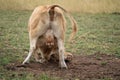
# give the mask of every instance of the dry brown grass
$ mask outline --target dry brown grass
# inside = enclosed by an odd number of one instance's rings
[[[0,9],[5,9],[20,10],[33,10],[36,6],[40,5],[53,4],[58,4],[64,7],[70,11],[74,11],[84,13],[107,13],[116,12],[120,12],[120,6],[119,8],[120,4],[120,0],[0,0]]]

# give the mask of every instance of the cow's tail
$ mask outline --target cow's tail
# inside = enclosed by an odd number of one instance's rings
[[[57,7],[61,9],[66,13],[70,20],[72,24],[72,32],[69,39],[71,41],[75,35],[77,31],[77,24],[75,20],[65,9],[58,5],[51,5],[49,8],[50,21],[53,21],[54,19],[54,15],[55,13],[54,8]]]

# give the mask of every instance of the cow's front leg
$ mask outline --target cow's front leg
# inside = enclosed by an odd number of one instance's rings
[[[36,60],[36,61],[40,63],[44,63],[46,61],[45,58],[44,54],[40,48],[38,49],[38,53],[40,53],[40,56],[38,57],[42,57],[40,59]],[[38,55],[38,54],[37,53],[37,55]]]
[[[45,60],[43,53],[40,48],[37,48],[34,54],[34,59],[35,57],[36,62],[42,63],[46,61]]]
[[[58,45],[59,55],[59,59],[60,67],[62,68],[66,68],[67,70],[67,66],[64,59],[64,51],[65,53],[64,45],[64,41],[62,39],[58,39]]]

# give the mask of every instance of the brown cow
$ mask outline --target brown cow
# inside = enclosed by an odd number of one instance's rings
[[[70,16],[68,12],[60,6],[58,5],[48,5],[46,6],[40,6],[36,8],[35,9],[30,17],[28,25],[29,29],[29,34],[30,44],[30,48],[29,53],[25,60],[24,59],[23,64],[27,63],[25,62],[29,62],[29,60],[32,54],[36,49],[36,45],[38,38],[44,34],[45,34],[45,33],[48,29],[52,29],[53,31],[53,33],[57,40],[58,50],[59,55],[59,59],[60,67],[63,68],[67,68],[67,66],[64,60],[64,52],[65,54],[64,43],[65,29],[66,23],[65,18],[63,14],[63,10],[65,12],[70,19],[73,25],[72,28],[73,26],[73,31],[70,37],[71,40],[72,38],[75,34],[77,30],[76,23],[76,22],[72,16]],[[43,52],[40,50],[42,49],[38,49],[41,51],[39,52]],[[44,53],[40,53],[42,54]]]

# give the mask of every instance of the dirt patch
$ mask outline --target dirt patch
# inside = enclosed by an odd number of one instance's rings
[[[50,76],[55,77],[59,77],[65,80],[67,79],[68,80],[78,79],[83,80],[91,80],[102,79],[107,78],[111,80],[120,80],[120,59],[119,59],[112,55],[100,54],[96,53],[98,54],[84,56],[76,55],[74,55],[74,57],[72,61],[71,62],[67,62],[68,68],[69,69],[60,69],[58,66],[58,62],[56,62],[52,61],[52,60],[46,63],[42,64],[34,62],[32,62],[28,64],[24,65],[20,65],[19,63],[14,63],[8,64],[5,68],[8,70],[23,71],[21,70],[27,71],[34,72],[32,73],[38,74],[42,74],[44,73]]]

